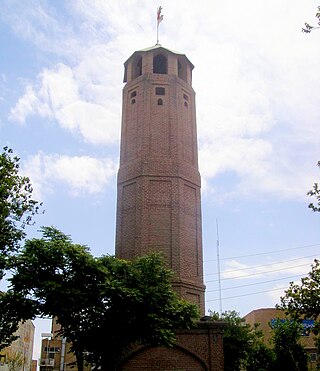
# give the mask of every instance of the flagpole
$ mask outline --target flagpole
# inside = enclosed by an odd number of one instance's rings
[[[159,35],[158,37],[159,23],[157,19],[157,40],[156,45],[160,44],[159,43]]]
[[[162,8],[160,5],[157,9],[157,41],[156,45],[160,44],[159,43],[159,25],[160,23],[163,19],[163,15],[161,14]]]

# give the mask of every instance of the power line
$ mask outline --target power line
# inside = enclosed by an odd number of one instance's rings
[[[266,274],[280,271],[287,270],[304,266],[310,265],[310,263],[306,263],[308,264],[303,264],[279,269],[266,271],[262,272],[258,272],[246,275],[233,277],[225,278],[220,279],[224,281],[228,280],[235,279],[245,278],[258,275]],[[210,282],[217,282],[217,280],[209,280],[205,282],[207,283]]]
[[[317,256],[317,254],[313,254],[313,255],[306,256],[297,258],[291,259],[284,261],[278,261],[271,263],[260,265],[242,268],[231,270],[227,270],[223,272],[225,273],[232,273],[234,272],[246,270],[259,268],[262,267],[276,265],[285,263],[309,258]],[[204,276],[216,275],[219,273],[211,273],[209,274],[205,274]]]
[[[287,277],[270,280],[258,282],[253,283],[249,284],[235,286],[231,287],[223,288],[222,291],[230,290],[232,289],[241,288],[245,287],[258,285],[261,284],[269,283],[279,281],[281,281],[292,278],[300,277],[300,275],[295,275],[293,276],[289,276]],[[215,292],[220,290],[216,289],[214,290],[206,290],[206,292]]]
[[[220,258],[220,260],[227,260],[244,258],[249,257],[265,255],[276,253],[278,253],[288,251],[311,247],[320,246],[320,243],[316,244],[308,245],[297,247],[284,249],[280,250],[276,250],[258,253],[245,255],[236,256],[232,257]],[[206,260],[204,261],[205,263],[208,262],[216,261],[216,259],[209,259],[211,260]]]
[[[287,287],[283,287],[281,288],[272,289],[268,290],[260,291],[252,293],[245,294],[233,296],[227,297],[222,298],[223,300],[237,298],[241,297],[254,295],[262,293],[270,292],[274,291],[278,291],[287,289]],[[206,302],[210,302],[217,301],[220,299],[209,299],[211,300],[206,300]]]

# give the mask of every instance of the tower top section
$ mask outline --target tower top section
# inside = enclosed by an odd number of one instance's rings
[[[186,56],[185,54],[165,48],[158,43],[154,46],[136,51],[130,56],[124,64],[125,69],[123,82],[127,83],[136,79],[143,75],[148,74],[174,75],[180,78],[190,85],[192,84],[192,71],[194,66]]]

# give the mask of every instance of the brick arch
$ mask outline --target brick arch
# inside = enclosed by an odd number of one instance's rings
[[[208,371],[208,369],[202,360],[194,354],[179,346],[177,344],[171,348],[156,347],[148,348],[142,348],[132,353],[122,361],[120,369],[122,371],[160,371],[164,370],[169,371],[181,370],[194,371]]]

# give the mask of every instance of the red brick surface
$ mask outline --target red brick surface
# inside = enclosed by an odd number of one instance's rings
[[[177,341],[174,347],[170,348],[157,347],[153,348],[139,348],[132,352],[122,363],[120,367],[121,371],[152,371],[156,370],[169,371],[223,371],[222,337],[222,323],[205,322],[205,323],[200,322],[197,329],[177,332]]]
[[[125,62],[125,86],[123,90],[123,106],[121,136],[120,167],[118,173],[117,222],[116,233],[116,257],[129,259],[155,251],[162,251],[166,264],[175,272],[172,284],[179,296],[197,304],[202,315],[204,314],[204,295],[201,218],[200,179],[198,164],[195,103],[195,94],[191,86],[193,66],[186,56],[159,47],[146,51],[136,52]],[[223,371],[223,358],[221,326],[214,323],[200,322],[197,329],[190,331],[177,331],[177,344],[172,348],[139,348],[123,361],[121,370],[152,371],[156,370],[171,371]],[[153,60],[160,53],[167,58],[167,74],[153,73]]]
[[[192,66],[185,56],[177,55],[163,49],[162,53],[167,57],[169,74],[152,74],[153,51],[136,54],[126,62],[128,81],[123,90],[123,103],[120,166],[118,174],[118,192],[116,246],[116,256],[130,260],[135,256],[143,255],[151,251],[162,251],[168,266],[174,270],[175,274],[173,285],[181,296],[196,303],[204,314],[204,297],[201,224],[200,178],[198,170],[196,125],[195,112],[195,95],[191,85],[177,76],[178,62],[184,66],[185,79],[191,82],[191,72]],[[138,69],[131,65],[137,62],[142,56],[142,75],[132,79]],[[165,88],[165,95],[156,95],[156,88]],[[158,105],[158,99],[162,99],[162,105]]]

